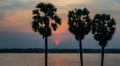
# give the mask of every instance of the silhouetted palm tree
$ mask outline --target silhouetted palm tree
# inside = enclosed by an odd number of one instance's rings
[[[81,66],[83,66],[83,62],[82,49],[82,40],[84,39],[85,35],[87,35],[90,31],[91,27],[90,29],[90,21],[91,21],[89,17],[89,13],[90,13],[87,8],[83,8],[85,9],[77,9],[69,11],[68,18],[69,18],[68,21],[69,28],[68,28],[70,32],[74,35],[75,35],[76,40],[79,41],[80,55],[81,62]]]
[[[116,24],[114,19],[113,18],[112,19],[110,15],[106,14],[96,14],[94,17],[93,21],[92,19],[92,32],[94,36],[95,41],[96,40],[99,41],[99,44],[102,48],[102,52],[101,56],[102,54],[101,61],[101,66],[103,66],[104,58],[104,49],[107,44],[109,40],[111,40],[113,35],[115,31],[115,26],[114,28],[115,24]]]
[[[33,17],[32,28],[33,28],[35,32],[39,32],[43,37],[45,40],[45,66],[47,66],[47,62],[48,54],[47,56],[48,51],[47,53],[48,46],[47,42],[48,38],[47,40],[48,36],[51,36],[52,29],[55,31],[57,29],[58,25],[61,25],[61,20],[59,16],[58,17],[56,13],[57,9],[53,4],[49,3],[39,3],[36,7],[34,11],[33,9]]]

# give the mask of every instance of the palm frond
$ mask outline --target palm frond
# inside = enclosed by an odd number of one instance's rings
[[[44,36],[42,37],[46,37],[51,36],[51,30],[54,29],[52,30],[57,30],[58,25],[61,25],[61,21],[60,17],[56,14],[57,9],[53,4],[49,3],[44,3],[42,2],[36,5],[36,9],[34,10],[33,11],[33,18],[32,29],[33,27],[34,31],[37,31],[42,35]],[[52,21],[53,20],[55,21]]]
[[[91,26],[91,20],[89,16],[89,12],[90,13],[87,8],[83,8],[85,9],[75,9],[68,12],[68,19],[69,31],[73,34],[74,34],[76,39],[78,40],[79,38],[79,40],[84,38],[84,36],[90,32]]]
[[[115,26],[114,28],[115,24],[115,20],[112,18],[111,18],[109,14],[103,14],[105,13],[101,14],[97,14],[95,15],[93,20],[92,21],[92,32],[94,35],[94,40],[95,38],[98,42],[99,41],[100,46],[106,46],[108,41],[112,39],[112,35],[113,35],[115,31]]]

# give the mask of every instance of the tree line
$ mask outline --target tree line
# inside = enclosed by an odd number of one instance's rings
[[[40,48],[25,48],[27,49],[23,48],[12,48],[10,49],[6,48],[4,49],[0,49],[0,53],[44,53],[45,50]],[[80,52],[79,49],[63,49],[65,48],[61,49],[57,49],[51,48],[52,49],[48,49],[48,53],[79,53]],[[100,49],[83,49],[83,53],[100,53],[101,52]],[[120,49],[105,49],[105,53],[120,53]]]

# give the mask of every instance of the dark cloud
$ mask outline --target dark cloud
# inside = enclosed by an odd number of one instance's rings
[[[42,36],[37,33],[29,33],[13,32],[0,32],[0,48],[44,48],[44,39],[42,39]],[[63,40],[64,41],[61,41],[59,46],[56,46],[52,38],[54,36],[49,37],[48,43],[48,47],[51,48],[78,48],[79,44],[79,42],[75,40],[74,36],[71,34],[71,38]],[[87,35],[83,41],[82,40],[83,44],[83,48],[100,48],[100,46],[99,46],[97,41],[95,41],[92,37],[92,35],[88,35],[88,37]],[[110,41],[107,47],[108,48],[120,48],[119,41],[120,39],[118,39],[119,37],[120,36],[116,37],[118,34],[118,32],[113,39],[113,40]]]
[[[28,48],[33,47],[31,48],[37,47],[35,48],[39,47],[38,48],[40,47],[43,48],[43,44],[44,46],[42,39],[40,38],[42,37],[37,34],[32,33],[34,34],[29,33],[25,33],[15,32],[0,32],[0,48]]]
[[[31,8],[31,6],[34,6],[32,4],[28,2],[24,3],[19,1],[15,1],[11,2],[8,1],[9,4],[3,5],[5,6],[0,7],[1,10],[9,10],[7,11],[11,10],[15,11],[13,10],[21,10],[22,9],[27,10]],[[7,2],[7,1],[6,0],[6,2]]]

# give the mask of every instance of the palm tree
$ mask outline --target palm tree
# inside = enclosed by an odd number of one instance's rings
[[[94,35],[94,39],[98,41],[99,41],[99,44],[102,48],[101,47],[102,51],[101,57],[102,55],[101,60],[101,66],[103,66],[104,58],[104,49],[106,46],[109,40],[111,40],[113,35],[115,31],[115,26],[114,28],[115,24],[116,24],[114,19],[113,18],[112,19],[110,15],[106,14],[96,14],[94,17],[93,21],[92,19],[92,34]]]
[[[35,32],[39,32],[43,37],[44,40],[45,38],[45,66],[47,66],[47,62],[48,54],[47,56],[48,50],[47,52],[48,48],[48,45],[47,40],[48,42],[48,37],[51,36],[52,32],[52,28],[54,31],[58,28],[58,25],[61,25],[61,21],[60,17],[56,14],[57,9],[53,4],[49,3],[39,3],[39,5],[38,3],[36,7],[34,11],[33,9],[33,18],[32,27]]]
[[[83,66],[83,62],[82,49],[82,40],[84,39],[85,35],[87,35],[90,31],[90,21],[91,21],[89,17],[89,13],[90,13],[87,8],[83,8],[85,9],[76,9],[69,11],[68,18],[68,22],[69,28],[68,28],[70,32],[74,35],[77,41],[79,41],[80,55],[81,62],[81,66]]]

